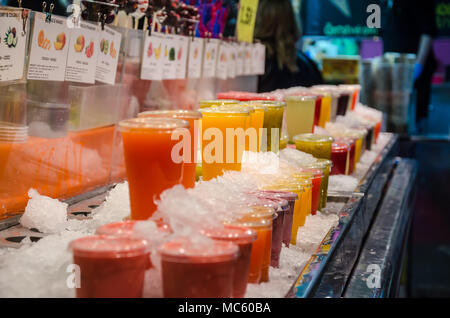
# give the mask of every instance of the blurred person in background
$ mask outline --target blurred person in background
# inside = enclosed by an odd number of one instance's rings
[[[290,0],[260,0],[256,19],[255,30],[255,38],[261,41],[266,47],[266,52],[265,75],[259,76],[258,83],[258,92],[267,92],[279,89],[284,89],[295,86],[303,86],[307,87],[323,83],[322,77],[317,65],[304,54],[296,49],[296,44],[300,37],[300,32],[297,25],[292,5]]]
[[[416,107],[416,121],[419,132],[425,129],[426,121],[430,103],[432,78],[437,65],[433,49],[432,40],[437,32],[435,12],[435,4],[434,0],[384,0],[386,16],[386,21],[383,27],[384,52],[411,53],[417,55],[414,70],[414,86],[417,92]]]

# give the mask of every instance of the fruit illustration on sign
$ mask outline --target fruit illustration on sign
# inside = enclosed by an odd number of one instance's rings
[[[169,53],[169,61],[174,61],[175,59],[176,53],[175,48],[170,48]]]
[[[64,48],[66,41],[66,36],[64,32],[57,35],[56,42],[54,42],[54,46],[55,50],[62,50]]]
[[[110,51],[110,55],[112,58],[116,58],[117,54],[117,52],[114,46],[114,42],[112,41],[111,40]]]
[[[168,55],[167,45],[166,47],[165,45],[164,53],[164,57],[167,57]]]
[[[157,49],[155,49],[155,59],[158,60],[160,58],[162,50],[161,45],[161,43]]]
[[[150,42],[147,52],[147,56],[150,57],[153,55],[153,47],[152,42]]]
[[[85,53],[88,58],[91,58],[93,56],[94,50],[94,42],[92,41],[91,40],[89,44],[86,48]]]
[[[198,47],[195,47],[193,57],[195,59],[197,59],[198,53]]]
[[[17,44],[18,39],[17,38],[16,28],[13,27],[13,28],[10,27],[6,33],[5,35],[4,42],[8,47],[9,48],[15,48]]]
[[[39,31],[37,42],[38,40],[38,46],[46,50],[50,50],[51,46],[51,43],[49,39],[45,37],[44,31],[42,30]]]
[[[180,46],[178,53],[177,59],[180,60],[181,60],[182,56],[182,47]]]
[[[102,39],[100,42],[100,52],[101,52],[106,55],[108,54],[109,50],[109,40]]]
[[[78,36],[78,37],[74,46],[76,52],[78,52],[78,53],[83,51],[85,44],[85,39],[83,35]]]

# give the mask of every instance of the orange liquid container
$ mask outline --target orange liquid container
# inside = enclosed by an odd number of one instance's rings
[[[270,265],[270,256],[272,236],[272,219],[251,219],[253,220],[235,222],[232,225],[248,228],[255,231],[257,234],[257,239],[253,242],[250,260],[250,265],[248,279],[248,283],[253,283],[258,284],[262,282],[263,277],[262,275],[266,276],[266,270],[268,275],[269,265],[267,265],[267,270],[264,264],[268,254],[269,262]],[[264,278],[268,280],[265,276]]]
[[[245,130],[248,124],[249,116],[249,112],[239,109],[223,106],[223,107],[203,109],[202,130],[203,137],[202,146],[202,168],[203,180],[207,181],[223,174],[224,170],[231,170],[240,171],[242,156],[245,149]],[[241,127],[241,134],[233,134]],[[227,137],[227,128],[231,134]]]
[[[183,184],[185,188],[193,188],[195,185],[197,154],[198,137],[198,132],[196,132],[196,128],[199,127],[200,122],[202,115],[199,111],[181,110],[168,110],[166,111],[150,111],[138,114],[139,118],[153,117],[166,118],[173,118],[185,120],[189,122],[190,142],[189,144],[190,148],[190,153],[187,157],[188,160],[184,162],[183,173]]]
[[[171,140],[171,134],[177,130],[186,129],[190,126],[187,121],[176,119],[153,118],[141,118],[125,120],[119,123],[119,128],[122,134],[127,177],[129,184],[130,195],[131,215],[131,220],[144,220],[150,218],[156,210],[155,200],[159,199],[159,195],[165,190],[170,188],[182,182],[183,162],[176,163],[172,157],[172,150],[178,142],[177,140]]]
[[[256,147],[256,151],[255,150],[250,143],[250,147],[247,149],[254,152],[258,152],[260,151],[262,134],[263,133],[262,129],[264,124],[264,119],[265,113],[267,109],[263,104],[259,104],[255,103],[250,105],[251,104],[242,103],[243,106],[248,106],[253,107],[254,111],[251,115],[252,119],[251,120],[251,125],[249,126],[255,130],[257,138]]]

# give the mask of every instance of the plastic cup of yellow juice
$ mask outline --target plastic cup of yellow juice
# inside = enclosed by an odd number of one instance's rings
[[[236,100],[224,100],[218,99],[216,100],[201,100],[199,101],[199,105],[200,109],[202,109],[212,107],[216,107],[226,105],[239,104],[240,102]]]
[[[314,120],[316,105],[316,96],[287,96],[286,99],[287,108],[286,113],[286,120],[288,136],[290,141],[293,141],[294,136],[301,134],[308,133],[312,133],[314,128]]]

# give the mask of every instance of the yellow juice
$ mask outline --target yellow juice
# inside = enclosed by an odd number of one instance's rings
[[[331,111],[331,104],[332,100],[331,95],[323,93],[322,92],[323,96],[322,101],[322,105],[319,122],[319,126],[323,128],[325,128],[325,124],[330,121]]]
[[[314,119],[316,103],[316,97],[312,96],[290,96],[286,98],[287,109],[286,112],[286,118],[287,130],[289,137],[289,141],[293,141],[293,137],[299,134],[308,133],[312,133],[314,126]]]
[[[200,100],[199,103],[200,109],[202,109],[212,107],[216,107],[226,105],[239,104],[240,102],[236,100],[223,100],[217,99],[219,100]]]
[[[207,181],[223,174],[224,170],[231,170],[240,171],[243,152],[245,148],[245,137],[244,132],[249,122],[249,112],[244,110],[232,109],[226,107],[203,109],[202,130],[203,135],[202,150],[202,170],[203,180]],[[228,134],[227,136],[227,128],[233,129]],[[241,128],[241,131],[234,130]]]

